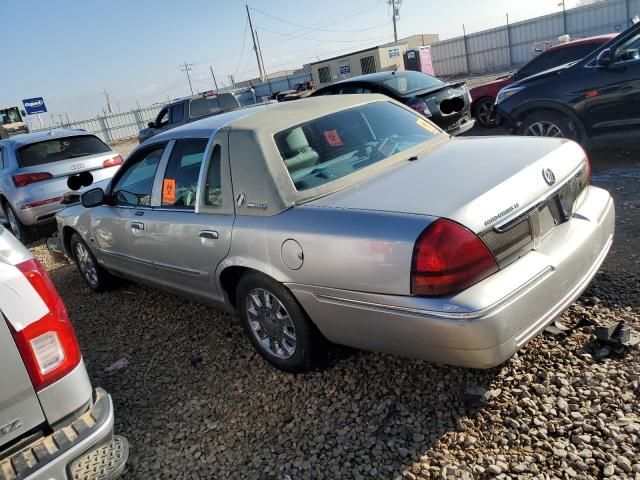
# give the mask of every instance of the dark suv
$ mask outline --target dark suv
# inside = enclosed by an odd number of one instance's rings
[[[503,88],[515,82],[557,66],[566,64],[570,62],[580,60],[614,38],[618,34],[607,34],[570,41],[548,48],[513,73],[470,89],[472,100],[471,112],[474,117],[483,127],[492,127],[494,123],[491,113],[498,92]]]
[[[581,60],[545,71],[510,85],[499,92],[496,101],[498,120],[509,132],[520,135],[562,137],[573,139],[586,146],[607,144],[630,140],[637,140],[640,128],[640,24],[636,24]]]

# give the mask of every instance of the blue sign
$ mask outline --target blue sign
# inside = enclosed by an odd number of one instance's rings
[[[42,97],[37,97],[33,98],[25,99],[24,98],[23,103],[27,115],[32,115],[42,113],[46,113],[47,109],[44,101]]]
[[[351,65],[340,65],[340,75],[346,75],[347,73],[351,73]]]
[[[389,56],[390,58],[397,57],[400,55],[399,49],[397,48],[393,48],[395,49],[389,49]]]

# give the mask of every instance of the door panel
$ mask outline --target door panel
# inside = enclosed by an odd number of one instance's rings
[[[166,160],[172,142],[168,144],[153,145],[138,153],[125,164],[114,181],[114,185],[109,194],[110,204],[94,207],[91,216],[92,222],[91,229],[98,253],[98,260],[109,269],[126,275],[145,279],[153,276],[151,252],[155,246],[153,237],[148,234],[145,222],[153,204],[154,190],[158,188],[156,177],[161,163]]]
[[[586,68],[585,94],[586,100],[585,105],[587,122],[593,136],[609,134],[614,135],[632,135],[640,132],[640,55],[638,51],[640,44],[640,32],[620,39],[619,43],[611,47],[613,62],[607,67],[596,67],[594,63]]]
[[[234,215],[215,215],[176,210],[155,209],[144,216],[148,239],[153,245],[150,250],[155,271],[154,281],[170,288],[209,299],[218,299],[220,295],[216,288],[214,273],[217,266],[227,255],[231,244],[231,235],[234,219]]]

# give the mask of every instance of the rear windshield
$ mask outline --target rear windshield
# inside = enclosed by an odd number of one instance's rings
[[[396,73],[393,77],[383,81],[384,85],[399,93],[403,94],[428,89],[446,84],[437,78],[432,76],[416,72],[412,73]]]
[[[28,145],[21,148],[17,151],[18,162],[21,167],[28,167],[52,163],[64,160],[102,153],[110,152],[112,150],[98,138],[91,135],[81,136],[65,137],[48,140]]]
[[[435,126],[411,111],[389,102],[376,102],[333,113],[293,127],[278,133],[274,136],[278,149],[297,190],[302,191],[322,185],[374,164],[395,154],[432,139],[441,133]]]
[[[222,112],[217,96],[212,97],[208,97],[198,98],[190,101],[190,118],[196,118]]]

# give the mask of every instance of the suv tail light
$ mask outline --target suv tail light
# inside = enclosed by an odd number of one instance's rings
[[[26,186],[30,184],[54,178],[52,174],[47,172],[38,172],[36,173],[14,174],[12,178],[13,178],[14,183],[18,188]]]
[[[118,156],[108,159],[103,162],[103,168],[105,168],[122,165],[123,161],[122,157],[119,154]]]
[[[432,117],[431,113],[425,101],[417,97],[415,97],[410,99],[407,103],[408,106],[414,110],[422,114],[427,117]]]
[[[66,375],[80,363],[81,355],[74,331],[63,302],[53,284],[41,264],[36,259],[31,259],[15,266],[21,271],[49,309],[48,313],[37,321],[28,325],[18,332],[11,330],[35,390],[39,391]]]
[[[411,294],[434,296],[449,294],[463,290],[498,271],[498,265],[495,258],[481,239],[469,230],[457,223],[446,219],[438,219],[424,230],[417,240],[414,249],[411,273]]]

